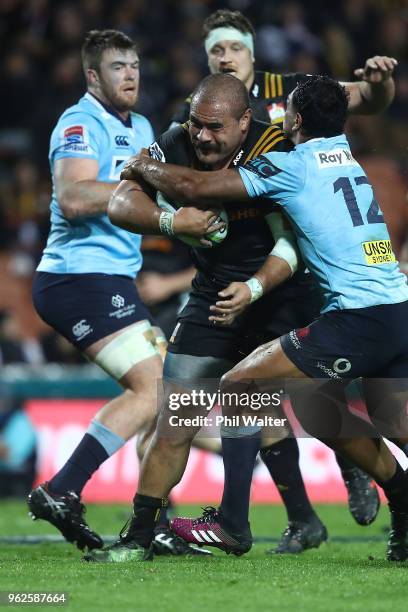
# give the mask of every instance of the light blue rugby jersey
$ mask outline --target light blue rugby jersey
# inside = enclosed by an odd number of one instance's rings
[[[250,197],[262,196],[277,200],[286,212],[292,223],[304,261],[319,283],[324,295],[325,303],[322,312],[333,310],[367,307],[382,304],[397,303],[408,300],[407,278],[400,271],[391,247],[388,231],[368,180],[362,168],[352,156],[346,137],[342,135],[330,138],[317,138],[296,146],[291,153],[270,152],[253,160],[238,170]]]
[[[131,126],[127,127],[117,116],[110,112],[91,94],[87,93],[77,104],[67,109],[60,118],[51,136],[49,159],[52,175],[54,162],[59,159],[72,157],[98,160],[99,166],[98,180],[105,182],[117,182],[126,160],[154,142],[154,134],[150,123],[144,116],[131,112],[130,117]],[[67,220],[61,212],[53,186],[51,205],[51,228],[47,243],[38,270],[48,272],[65,274],[78,273],[101,273],[123,275],[134,277],[140,269],[143,260],[140,251],[141,236],[126,231],[111,224],[106,214]]]

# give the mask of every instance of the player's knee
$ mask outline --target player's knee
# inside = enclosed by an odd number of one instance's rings
[[[160,378],[162,373],[162,360],[157,343],[157,336],[148,320],[143,320],[128,328],[108,342],[94,357],[94,361],[111,376],[122,383],[126,388],[132,388],[147,378],[149,382],[155,377]]]
[[[233,390],[240,389],[245,383],[243,377],[243,373],[239,367],[235,365],[235,367],[227,372],[221,377],[220,384],[220,388],[221,392],[225,392]]]
[[[158,451],[162,454],[169,454],[170,456],[177,455],[178,451],[188,449],[191,445],[192,441],[194,437],[194,433],[190,435],[190,432],[180,432],[176,435],[172,437],[163,437],[157,429],[152,440],[152,446]]]

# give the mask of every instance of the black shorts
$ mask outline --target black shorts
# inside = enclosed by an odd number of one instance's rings
[[[202,273],[198,273],[193,282],[193,288],[188,301],[179,316],[177,324],[169,342],[168,351],[172,353],[199,356],[213,356],[237,362],[261,344],[285,334],[295,327],[307,325],[319,315],[321,303],[321,295],[309,274],[299,274],[279,288],[261,298],[247,309],[243,316],[237,318],[232,325],[227,327],[215,326],[208,318],[212,313],[209,307],[219,300],[218,292],[226,287],[218,286]]]
[[[42,272],[38,272],[35,276],[33,283],[33,302],[37,312],[41,318],[81,351],[85,349],[97,341],[115,332],[132,324],[145,319],[154,324],[152,317],[140,299],[133,279],[124,276],[100,274],[61,274]]]
[[[322,315],[309,326],[291,331],[281,339],[282,348],[289,359],[303,372],[313,378],[353,379],[361,377],[370,378],[408,378],[408,301],[396,304],[380,305],[366,308],[331,311]]]

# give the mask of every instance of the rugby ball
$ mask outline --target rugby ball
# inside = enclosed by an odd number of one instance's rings
[[[225,228],[206,234],[205,239],[209,240],[215,246],[224,241],[228,234],[228,215],[224,207],[220,206],[219,209],[219,215],[214,223],[225,222]],[[156,197],[157,205],[164,210],[170,212],[176,212],[177,208],[167,200],[165,196],[160,192],[158,192]],[[209,246],[205,246],[200,243],[199,239],[194,237],[183,234],[178,234],[176,237],[185,243],[195,248],[213,248]]]

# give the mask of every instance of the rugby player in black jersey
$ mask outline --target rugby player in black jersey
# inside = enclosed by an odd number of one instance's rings
[[[228,73],[240,79],[245,85],[248,91],[253,118],[282,127],[287,96],[298,84],[311,76],[300,73],[290,73],[282,74],[255,70],[255,57],[254,53],[255,31],[250,21],[241,12],[222,9],[214,12],[204,22],[202,32],[210,73]],[[394,95],[394,83],[391,75],[397,63],[396,59],[385,56],[374,56],[366,60],[365,66],[354,71],[355,75],[360,81],[343,83],[349,94],[349,112],[364,113],[368,114],[380,112],[390,104]],[[181,124],[188,120],[191,100],[190,95],[172,117],[172,124]]]
[[[261,342],[278,336],[295,325],[303,325],[314,318],[320,305],[320,296],[304,270],[297,271],[298,259],[291,232],[286,230],[281,215],[273,205],[263,200],[256,206],[249,207],[238,203],[228,206],[229,230],[224,242],[211,249],[193,249],[198,270],[188,304],[182,313],[170,343],[164,369],[165,383],[191,389],[208,379],[218,380],[228,367]],[[234,167],[270,150],[287,150],[291,147],[279,128],[252,120],[247,91],[240,81],[228,75],[212,75],[202,82],[194,95],[189,126],[181,126],[164,134],[150,148],[150,155],[160,160],[207,170]],[[86,559],[97,561],[143,560],[151,543],[159,509],[170,491],[180,479],[185,467],[192,439],[198,428],[188,427],[172,437],[162,436],[169,414],[165,403],[157,431],[141,468],[139,488],[134,500],[134,513],[129,525],[117,543],[102,551],[90,553]],[[222,522],[223,511],[228,518],[223,525],[225,537],[230,551],[240,554],[250,549],[252,539],[247,521],[249,490],[252,477],[254,450],[258,448],[259,440],[249,437],[247,428],[226,427],[223,431],[223,451],[228,460],[226,467],[226,488],[220,511]],[[109,213],[112,222],[136,232],[183,234],[182,219],[201,211],[186,208],[175,214],[165,212],[156,206],[151,197],[157,196],[133,181],[123,181],[110,202]],[[296,523],[303,531],[297,534],[298,549],[294,552],[317,546],[328,537],[326,530],[309,503],[304,490],[295,493],[304,496]],[[233,324],[227,325],[217,307],[220,292],[228,303],[235,300],[236,307]],[[200,217],[196,235],[201,238],[208,230],[208,223],[204,230]],[[238,531],[235,525],[241,525],[244,518],[245,528]],[[279,291],[267,292],[280,284]]]
[[[286,98],[297,84],[307,79],[308,75],[299,73],[281,74],[255,70],[254,42],[255,38],[255,31],[250,21],[241,12],[222,9],[214,12],[204,22],[202,32],[210,73],[229,73],[240,79],[245,85],[248,91],[253,118],[282,127]],[[291,537],[290,532],[297,532],[296,516],[304,498],[301,493],[296,497],[295,489],[303,490],[302,478],[299,467],[299,452],[296,440],[291,437],[277,442],[268,453],[268,468],[278,488],[288,513],[290,524],[277,548],[279,552],[296,548],[296,537]],[[349,112],[364,113],[373,113],[381,111],[392,101],[394,93],[394,84],[391,74],[397,62],[394,58],[376,56],[366,60],[365,67],[355,71],[355,75],[363,80],[345,84],[349,95]],[[371,478],[344,458],[335,454],[348,492],[349,509],[356,522],[366,526],[375,520],[379,507],[378,496],[372,485]],[[172,125],[181,124],[189,119],[190,95],[172,117]],[[296,520],[294,526],[291,518]]]

